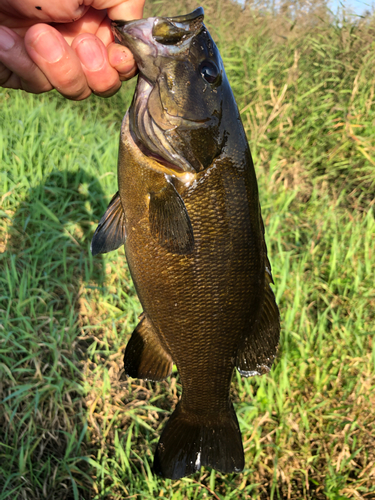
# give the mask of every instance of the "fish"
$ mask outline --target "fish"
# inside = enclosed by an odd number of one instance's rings
[[[139,70],[138,79],[132,103],[122,122],[118,166],[118,191],[112,199],[93,236],[91,250],[93,255],[109,252],[124,245],[127,262],[143,311],[125,350],[124,369],[129,377],[160,382],[171,375],[175,363],[182,386],[182,394],[160,437],[154,456],[153,472],[165,478],[178,479],[196,472],[203,466],[225,473],[238,473],[244,469],[244,454],[241,432],[230,395],[231,382],[235,368],[245,377],[268,373],[277,354],[280,332],[279,312],[271,286],[273,282],[267,251],[256,177],[248,142],[237,106],[217,47],[204,24],[204,10],[200,7],[188,15],[113,22],[114,38],[132,51]]]

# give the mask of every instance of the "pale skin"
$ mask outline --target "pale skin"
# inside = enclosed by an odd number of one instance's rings
[[[92,93],[106,98],[117,92],[121,85],[121,81],[129,79],[134,76],[137,70],[133,56],[127,48],[115,43],[110,26],[110,20],[129,20],[142,18],[145,0],[0,0],[0,86],[5,88],[20,89],[36,94],[56,89],[65,97],[75,100],[85,99]]]

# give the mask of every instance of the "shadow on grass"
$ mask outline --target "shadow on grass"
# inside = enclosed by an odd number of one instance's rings
[[[98,180],[81,168],[69,171],[53,171],[44,182],[30,190],[13,213],[8,214],[10,223],[0,257],[0,308],[4,317],[4,328],[0,332],[0,499],[69,499],[120,498],[147,482],[149,471],[144,465],[155,446],[168,412],[177,402],[176,373],[170,381],[158,384],[128,379],[123,376],[122,357],[127,338],[137,322],[141,311],[136,294],[128,273],[123,249],[104,258],[100,256],[93,258],[90,251],[90,242],[98,221],[106,209],[107,203]]]
[[[5,250],[0,256],[1,282],[0,307],[4,321],[0,330],[1,345],[0,360],[0,498],[51,498],[55,499],[92,498],[90,490],[92,472],[86,458],[84,441],[87,426],[84,399],[84,383],[81,365],[87,358],[88,341],[79,341],[84,326],[80,317],[83,289],[99,290],[104,287],[105,274],[101,257],[93,259],[90,252],[90,242],[97,222],[106,208],[106,199],[97,179],[82,169],[71,171],[53,171],[44,182],[32,188],[11,217],[12,225],[8,226]]]

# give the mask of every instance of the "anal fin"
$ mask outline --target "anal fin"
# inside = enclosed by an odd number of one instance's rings
[[[194,245],[194,240],[193,231],[190,219],[184,203],[182,199],[171,182],[167,181],[166,185],[159,191],[154,193],[150,193],[149,216],[151,234],[158,242],[163,247],[173,253],[182,254],[186,254],[192,252]]]
[[[163,380],[169,376],[172,370],[173,363],[172,359],[162,346],[158,338],[153,326],[145,314],[143,313],[140,318],[140,321],[133,333],[125,351],[124,364],[125,373],[134,378],[145,379],[155,381]]]
[[[125,217],[119,193],[117,192],[111,200],[105,213],[102,217],[94,234],[91,244],[91,251],[93,256],[115,250],[125,243]]]

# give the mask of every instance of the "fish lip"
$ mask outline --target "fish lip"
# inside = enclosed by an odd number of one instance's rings
[[[137,34],[133,34],[129,32],[132,26],[135,25],[135,30],[138,31],[138,35],[142,35],[142,31],[138,30],[136,25],[139,23],[139,20],[123,21],[125,20],[116,20],[111,22],[111,30],[114,37],[116,43],[123,44],[127,46],[131,49],[131,40],[138,38]],[[142,36],[139,37],[142,38]]]
[[[183,23],[191,21],[195,21],[202,16],[202,22],[204,17],[204,11],[203,7],[199,7],[189,14],[177,16],[157,17],[151,19],[163,21],[165,20],[178,23]],[[137,19],[133,20],[115,20],[111,21],[111,26],[112,30],[119,28],[123,28],[135,22],[139,22],[141,19]]]
[[[191,13],[184,15],[169,17],[164,18],[172,22],[176,22],[181,23],[185,22],[194,21],[201,17],[204,18],[204,11],[203,7],[198,7],[198,8],[191,12]]]
[[[137,26],[141,22],[150,24],[151,31],[150,36],[147,40],[147,42],[153,44],[155,40],[153,34],[153,29],[154,25],[160,22],[167,22],[172,23],[182,28],[192,35],[195,34],[203,28],[204,12],[203,8],[199,7],[189,14],[169,17],[153,17],[146,19],[124,20],[115,20],[111,21],[111,30],[117,43],[122,43],[130,47],[130,39],[138,38],[143,39],[141,30],[137,30]],[[135,28],[138,33],[131,34],[131,26],[135,24]]]

